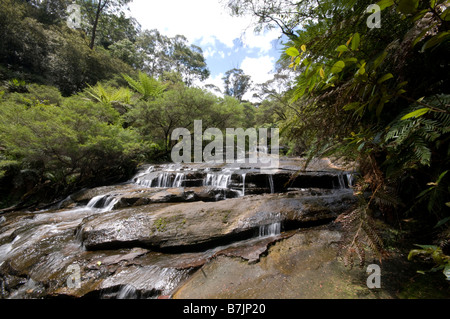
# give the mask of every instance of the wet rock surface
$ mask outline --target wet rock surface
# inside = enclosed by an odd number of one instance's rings
[[[353,172],[340,170],[326,161],[317,161],[315,171],[299,172],[302,161],[292,160],[283,161],[279,169],[270,173],[251,167],[211,167],[204,164],[184,167],[170,165],[146,166],[128,183],[85,190],[72,195],[50,209],[37,212],[12,212],[2,215],[0,221],[0,298],[157,298],[163,296],[173,296],[179,298],[319,298],[332,296],[310,288],[322,285],[324,292],[334,281],[338,288],[337,297],[354,297],[354,288],[349,292],[343,288],[354,275],[346,272],[336,258],[336,244],[341,235],[339,230],[330,226],[335,218],[354,204],[355,200],[351,187]]]

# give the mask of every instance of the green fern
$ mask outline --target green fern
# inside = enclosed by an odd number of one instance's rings
[[[166,90],[167,86],[155,79],[142,72],[139,72],[138,81],[135,80],[129,76],[125,74],[122,75],[124,79],[128,82],[129,86],[135,91],[141,94],[143,100],[148,100],[151,98],[156,98],[162,94]]]
[[[131,93],[129,89],[123,88],[116,89],[114,88],[105,88],[102,84],[98,83],[95,87],[88,85],[88,88],[84,91],[84,95],[91,100],[106,105],[111,106],[118,103],[123,104],[130,104],[131,97]]]
[[[450,114],[449,109],[450,95],[439,95],[422,100],[421,105],[414,104],[411,108],[402,113],[390,126],[385,136],[385,145],[390,152],[396,154],[396,160],[406,167],[410,167],[416,163],[425,166],[431,165],[432,157],[432,150],[439,144],[438,142],[446,134],[450,132]],[[405,119],[405,114],[412,114],[420,108],[423,108],[423,104],[428,105],[431,111],[426,116],[409,117]]]

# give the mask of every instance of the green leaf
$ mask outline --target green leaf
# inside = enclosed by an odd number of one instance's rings
[[[334,74],[342,72],[343,68],[344,70],[345,64],[342,60],[340,60],[335,63],[331,69],[331,73],[335,73]]]
[[[353,36],[351,43],[351,50],[355,51],[356,50],[359,48],[360,42],[360,37],[359,33],[355,33]]]
[[[448,170],[444,171],[443,174],[442,172],[438,178],[438,181],[437,179],[436,184],[439,184],[443,178],[448,172]]]
[[[450,21],[450,7],[447,7],[445,11],[444,9],[444,12],[440,15],[440,19],[444,21]]]
[[[388,51],[384,51],[381,55],[376,58],[373,64],[373,69],[375,70],[382,63],[386,57],[388,53],[386,52]]]
[[[358,74],[362,75],[366,72],[365,65],[364,65],[360,67],[358,71]]]
[[[381,100],[378,105],[376,111],[376,116],[379,118],[384,107],[385,103],[383,100]]]
[[[450,216],[448,217],[447,217],[439,221],[434,227],[434,228],[438,228],[443,225],[449,221],[450,221]]]
[[[335,50],[339,52],[339,56],[338,54],[339,58],[344,52],[348,51],[348,47],[345,45],[341,45]]]
[[[377,3],[376,3],[380,8],[380,10],[384,10],[384,9],[393,5],[394,4],[394,0],[382,0]]]
[[[400,0],[398,4],[397,9],[398,11],[404,14],[410,14],[414,13],[417,9],[418,8],[419,0]]]
[[[347,111],[349,110],[356,109],[358,106],[359,108],[360,103],[358,102],[353,102],[351,103],[350,103],[344,106],[343,109]]]
[[[399,89],[403,87],[408,84],[408,81],[404,81],[404,82],[399,83],[396,88]]]
[[[425,43],[422,48],[422,51],[424,51],[434,46],[439,44],[444,41],[448,39],[450,39],[450,31],[443,31],[445,32],[441,32],[434,36],[426,42]]]
[[[305,52],[306,52],[306,45],[302,45],[301,48],[302,51]]]
[[[295,47],[291,47],[287,49],[286,52],[287,55],[292,57],[296,57],[301,54],[299,52]]]
[[[444,275],[446,276],[447,280],[450,280],[450,263],[447,263],[443,271]]]
[[[348,51],[348,47],[345,45],[341,45],[335,50],[339,52],[344,52]]]
[[[394,77],[393,76],[391,73],[388,73],[384,75],[376,82],[379,84],[380,84]]]
[[[420,42],[428,31],[436,25],[434,24],[432,24],[432,25],[428,27],[423,30],[422,31],[416,38],[413,42],[412,44],[413,48],[418,42]]]
[[[401,120],[405,120],[414,117],[419,117],[424,115],[430,111],[430,108],[422,108],[415,111],[409,113],[402,117]]]
[[[348,58],[347,58],[343,60],[346,64],[346,65],[350,63],[356,63],[358,60],[356,58],[352,57]]]

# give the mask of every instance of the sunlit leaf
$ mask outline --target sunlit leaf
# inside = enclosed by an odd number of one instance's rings
[[[359,33],[355,33],[353,36],[353,38],[351,44],[351,50],[355,51],[356,50],[359,48],[360,42],[360,37]]]
[[[299,52],[295,47],[291,47],[287,49],[286,52],[287,55],[293,57],[295,57],[301,54]]]
[[[339,52],[344,52],[348,51],[348,47],[345,45],[341,45],[335,50]]]
[[[394,0],[382,0],[377,3],[376,3],[380,8],[380,10],[384,10],[384,9],[393,5],[394,4]]]
[[[325,73],[322,67],[321,67],[319,71],[320,76],[323,80],[325,77]]]
[[[414,117],[419,117],[424,115],[430,111],[430,108],[422,108],[415,111],[409,113],[402,117],[401,120],[405,120]]]
[[[331,69],[331,73],[335,73],[334,74],[342,72],[342,71],[345,67],[345,63],[341,60],[335,63]]]

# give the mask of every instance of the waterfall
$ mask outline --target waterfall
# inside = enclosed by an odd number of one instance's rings
[[[101,211],[105,212],[110,211],[114,208],[115,204],[117,204],[118,200],[114,197],[109,195],[99,195],[91,199],[87,205],[87,208],[94,209],[101,209]]]
[[[261,226],[259,228],[259,237],[267,237],[279,235],[281,232],[281,222],[275,222],[270,224]]]
[[[180,188],[182,183],[184,179],[184,173],[177,173],[173,183],[172,187],[176,188]]]
[[[120,289],[117,295],[117,299],[137,299],[138,295],[137,294],[136,288],[133,286],[128,284],[120,288]]]
[[[163,172],[162,174],[159,174],[157,182],[157,186],[155,187],[161,188],[165,187],[169,187],[169,185],[168,183],[170,180],[171,173],[167,172]]]
[[[346,186],[344,178],[344,174],[340,174],[336,177],[338,177],[339,189],[343,189],[347,187]]]
[[[185,173],[176,173],[168,171],[164,171],[157,173],[158,175],[147,179],[135,178],[134,181],[136,184],[147,187],[166,188],[177,188],[181,187],[185,177]],[[151,173],[154,175],[154,172]]]
[[[348,187],[353,187],[354,178],[354,174],[352,173],[348,173],[346,174],[348,185]]]
[[[342,189],[349,188],[353,186],[354,178],[354,174],[352,173],[342,173],[338,175],[337,174],[338,184],[337,188],[339,189]]]
[[[242,179],[243,183],[242,181],[243,187],[242,192],[242,196],[245,196],[245,182],[246,174],[244,174],[246,173],[242,174]]]
[[[226,171],[225,173],[221,173],[217,174],[209,173],[206,176],[206,178],[203,182],[204,186],[211,186],[217,188],[228,188],[231,178],[231,173]]]
[[[270,191],[272,195],[274,192],[274,187],[273,178],[272,174],[268,174],[269,183],[270,187]]]

